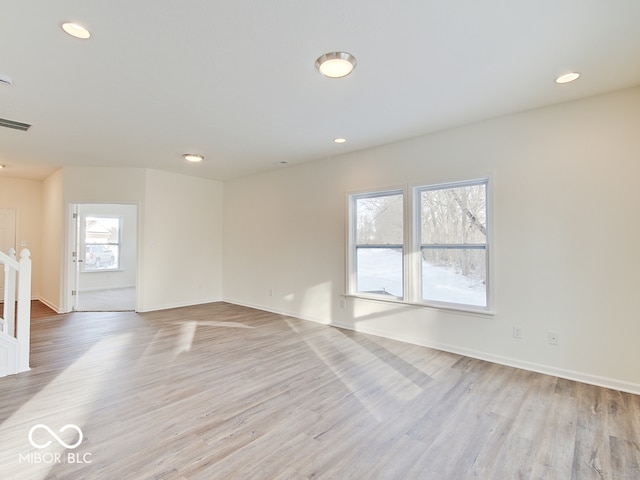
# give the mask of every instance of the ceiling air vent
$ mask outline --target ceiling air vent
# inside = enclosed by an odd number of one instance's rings
[[[31,126],[30,124],[14,121],[2,118],[0,118],[0,127],[3,127],[15,129],[23,131],[27,131]]]

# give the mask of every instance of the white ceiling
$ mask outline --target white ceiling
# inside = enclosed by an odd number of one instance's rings
[[[0,175],[41,179],[62,165],[148,167],[223,180],[275,168],[274,162],[286,161],[291,164],[334,156],[487,118],[566,101],[640,84],[640,0],[403,0],[393,1],[371,0],[192,0],[188,1],[128,0],[93,1],[71,0],[0,0],[0,73],[12,77],[13,86],[0,86],[0,117],[33,124],[27,133],[0,127],[0,162],[7,165]],[[348,51],[358,58],[358,66],[350,76],[339,80],[322,77],[314,67],[315,58],[330,51]],[[59,26],[64,21],[75,21],[87,27],[93,36],[84,42],[65,35]],[[557,86],[555,76],[575,69],[583,76],[572,84]],[[186,164],[180,154],[193,151],[207,156],[202,164]],[[333,144],[335,137],[346,137],[347,144]]]

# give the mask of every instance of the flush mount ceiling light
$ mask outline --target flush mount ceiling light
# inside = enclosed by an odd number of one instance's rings
[[[558,84],[564,84],[572,82],[576,80],[580,77],[580,73],[575,72],[571,72],[569,73],[563,74],[556,78],[555,82]]]
[[[334,143],[341,144],[346,142],[346,139],[344,138],[336,138],[332,141],[334,141]]]
[[[68,34],[76,38],[81,39],[88,39],[91,35],[89,31],[85,28],[75,23],[70,22],[66,22],[61,25],[62,29]]]
[[[193,163],[197,163],[202,161],[204,159],[204,155],[186,153],[188,154],[183,154],[183,158],[188,161]]]
[[[351,54],[344,52],[331,52],[323,55],[318,58],[315,63],[316,67],[324,76],[331,78],[341,78],[350,74],[356,66],[357,64],[356,58]]]

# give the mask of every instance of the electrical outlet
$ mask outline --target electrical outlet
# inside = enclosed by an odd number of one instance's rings
[[[552,345],[559,345],[559,333],[554,331],[549,331],[548,334],[548,343]]]
[[[518,339],[522,339],[522,327],[517,325],[514,325],[513,328],[513,337]]]

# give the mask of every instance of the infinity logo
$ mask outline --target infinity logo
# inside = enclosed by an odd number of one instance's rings
[[[78,447],[82,442],[83,438],[83,434],[80,428],[73,424],[68,424],[64,426],[60,429],[60,433],[61,433],[70,428],[75,430],[78,432],[79,438],[76,443],[70,445],[65,442],[54,432],[46,425],[42,424],[37,424],[30,429],[29,434],[29,440],[32,446],[39,449],[43,449],[48,447],[53,441],[50,440],[43,444],[36,443],[33,439],[33,435],[34,431],[40,428],[45,430],[62,446],[68,449],[74,449]]]

